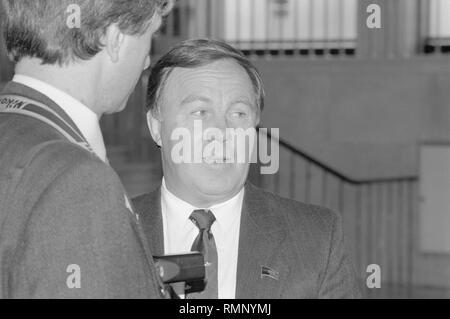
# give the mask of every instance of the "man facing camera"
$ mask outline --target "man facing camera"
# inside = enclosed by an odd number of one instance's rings
[[[135,207],[141,214],[144,230],[155,254],[175,254],[191,251],[200,251],[205,255],[206,280],[202,283],[186,283],[185,287],[177,287],[177,292],[188,299],[308,298],[350,298],[360,296],[350,261],[344,247],[341,222],[338,215],[326,209],[307,205],[277,196],[259,189],[247,182],[250,158],[241,154],[251,148],[249,140],[231,141],[239,135],[232,132],[254,132],[259,123],[264,101],[264,91],[261,78],[256,68],[239,52],[225,43],[211,40],[189,40],[177,46],[161,58],[152,71],[149,83],[148,122],[153,139],[161,147],[164,177],[161,187],[154,192],[135,199]],[[184,139],[185,148],[180,148],[180,136]],[[192,138],[186,142],[187,135]]]
[[[141,226],[119,179],[108,163],[99,121],[103,114],[118,112],[124,108],[143,70],[149,67],[151,38],[160,25],[162,17],[169,9],[170,1],[160,0],[96,0],[92,1],[72,0],[2,0],[0,9],[8,53],[16,63],[15,76],[0,95],[0,298],[158,298],[166,296]]]

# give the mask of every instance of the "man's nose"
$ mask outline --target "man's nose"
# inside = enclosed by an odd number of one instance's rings
[[[220,130],[224,133],[228,127],[228,122],[225,116],[216,116],[214,120],[214,127]]]
[[[221,132],[222,141],[226,141],[227,137],[226,134],[228,126],[227,127],[227,122],[226,118],[221,116],[217,116],[212,119],[209,122],[207,126],[207,131],[209,131],[213,129]],[[209,138],[207,139],[212,140],[217,140],[218,138],[217,134],[207,134]]]

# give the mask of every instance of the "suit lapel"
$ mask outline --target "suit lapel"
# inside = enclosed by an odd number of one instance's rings
[[[164,243],[163,222],[161,208],[161,190],[159,187],[157,190],[151,193],[146,196],[142,206],[141,211],[142,224],[145,233],[148,238],[152,253],[156,256],[164,255]]]
[[[288,280],[289,274],[289,269],[285,252],[282,246],[284,240],[286,236],[286,228],[284,223],[281,218],[282,214],[272,210],[270,203],[260,191],[249,183],[246,187],[242,214],[239,244],[236,299],[273,298],[280,298],[284,286]]]

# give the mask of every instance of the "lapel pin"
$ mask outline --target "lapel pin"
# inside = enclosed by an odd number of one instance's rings
[[[279,280],[279,272],[274,270],[269,267],[265,266],[261,266],[261,279],[265,278],[263,277],[268,277],[273,279],[275,280]]]

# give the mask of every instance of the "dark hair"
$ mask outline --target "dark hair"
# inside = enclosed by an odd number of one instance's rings
[[[265,94],[261,75],[254,65],[239,51],[224,42],[210,39],[197,39],[195,40],[188,40],[179,44],[161,58],[151,70],[148,88],[148,99],[146,109],[153,112],[158,109],[162,93],[167,80],[172,70],[178,67],[183,68],[194,68],[204,66],[220,60],[233,60],[245,69],[250,78],[254,88],[259,109],[262,111],[264,107]]]
[[[101,39],[110,25],[116,23],[123,32],[130,35],[143,34],[151,24],[156,14],[163,16],[171,9],[172,0],[1,0],[0,12],[3,11],[2,21],[7,50],[16,62],[25,57],[33,57],[41,59],[44,64],[66,64],[78,60],[87,60],[93,57],[103,49]],[[74,5],[79,6],[81,15],[80,19],[81,23],[80,28],[69,28],[67,22],[71,15],[69,9]]]

